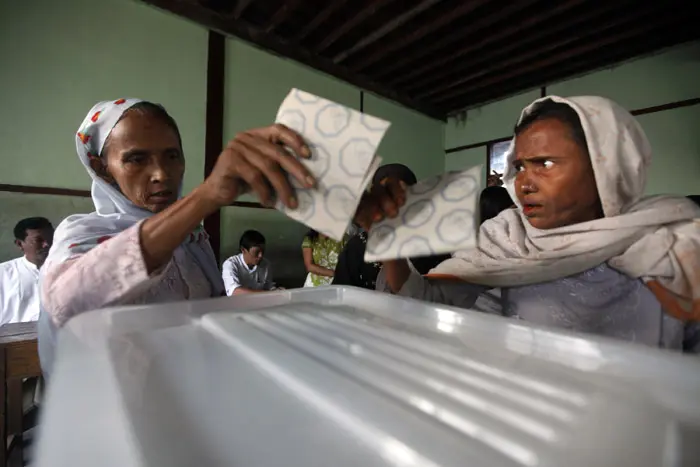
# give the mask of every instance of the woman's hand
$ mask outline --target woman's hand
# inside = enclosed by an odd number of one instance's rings
[[[394,179],[388,179],[379,185],[373,186],[368,194],[363,195],[354,218],[355,223],[368,232],[372,224],[382,220],[386,217],[393,218],[397,216],[400,208],[406,203],[406,186],[404,182]]]
[[[402,181],[394,179],[387,179],[382,184],[372,187],[369,193],[363,196],[355,216],[355,222],[368,232],[371,225],[387,217],[394,218],[398,215],[399,209],[406,203],[406,184]],[[404,285],[410,274],[410,269],[406,260],[397,260],[382,262],[386,281],[392,293],[398,293]]]
[[[173,252],[201,222],[206,217],[221,207],[228,205],[243,193],[252,190],[265,205],[272,205],[277,198],[293,210],[297,204],[294,191],[287,177],[287,172],[304,187],[312,187],[315,181],[308,170],[285,147],[301,157],[308,158],[311,154],[308,147],[299,135],[283,125],[276,124],[268,127],[243,132],[230,141],[217,159],[215,167],[205,181],[189,195],[179,200],[163,211],[147,219],[142,225],[140,234],[143,253],[148,272],[153,272],[168,262]]]
[[[307,158],[311,155],[310,149],[298,134],[280,123],[266,127],[250,130],[240,133],[228,143],[218,158],[214,168],[201,187],[206,197],[217,206],[226,206],[243,194],[250,191],[254,192],[264,205],[272,206],[277,198],[288,207],[293,209],[297,207],[297,202],[293,187],[289,183],[286,173],[298,181],[301,186],[309,188],[315,185],[314,178],[305,166],[284,148],[289,148],[300,157]]]
[[[335,272],[333,269],[331,269],[317,265],[313,259],[313,252],[312,248],[306,247],[302,249],[304,262],[307,272],[320,276],[329,277],[333,277]]]

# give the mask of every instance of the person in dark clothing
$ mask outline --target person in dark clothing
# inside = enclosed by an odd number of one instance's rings
[[[514,207],[513,201],[508,192],[504,187],[498,186],[490,186],[481,191],[480,197],[480,222],[482,223],[497,216],[501,211]]]
[[[346,285],[364,288],[374,290],[376,282],[376,278],[381,268],[381,263],[377,262],[365,263],[363,259],[366,247],[367,237],[367,232],[362,231],[350,239],[340,254],[338,260],[333,278],[332,285]]]
[[[361,231],[348,241],[345,247],[339,256],[332,285],[348,285],[375,290],[377,277],[381,269],[381,262],[364,263],[364,258],[367,240],[367,232]],[[417,182],[416,176],[409,168],[402,164],[388,164],[379,168],[373,177],[372,185],[385,183],[389,179],[399,180],[410,186]],[[450,255],[440,255],[411,259],[411,261],[420,274],[425,274],[439,263],[450,257]]]

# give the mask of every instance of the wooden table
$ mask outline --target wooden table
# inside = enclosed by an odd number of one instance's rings
[[[37,345],[37,322],[28,323],[17,323],[0,326],[0,381],[0,398],[3,402],[0,406],[0,467],[5,467],[7,463],[7,440],[9,435],[16,435],[20,450],[22,445],[23,423],[23,395],[22,386],[25,378],[41,376]]]

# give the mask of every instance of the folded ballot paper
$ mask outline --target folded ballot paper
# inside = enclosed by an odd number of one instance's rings
[[[407,189],[406,202],[395,219],[386,219],[374,225],[369,232],[365,257],[366,262],[402,258],[417,257],[448,253],[476,246],[479,213],[478,205],[481,188],[481,165],[461,172],[449,172],[421,181]]]
[[[316,178],[318,187],[306,189],[291,178],[291,182],[296,190],[299,204],[296,209],[288,209],[279,201],[275,207],[292,218],[336,240],[341,240],[350,224],[363,193],[381,162],[381,158],[376,155],[376,151],[390,123],[297,89],[292,89],[279,108],[276,120],[299,133],[311,148],[311,159],[300,159]]]

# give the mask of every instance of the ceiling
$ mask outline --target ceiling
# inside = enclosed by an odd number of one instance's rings
[[[691,0],[648,1],[628,0],[520,0],[511,2],[486,0],[142,0],[148,3],[195,21],[209,28],[247,40],[273,52],[296,60],[433,117],[442,119],[470,107],[596,69],[700,37],[700,9],[691,9]]]

